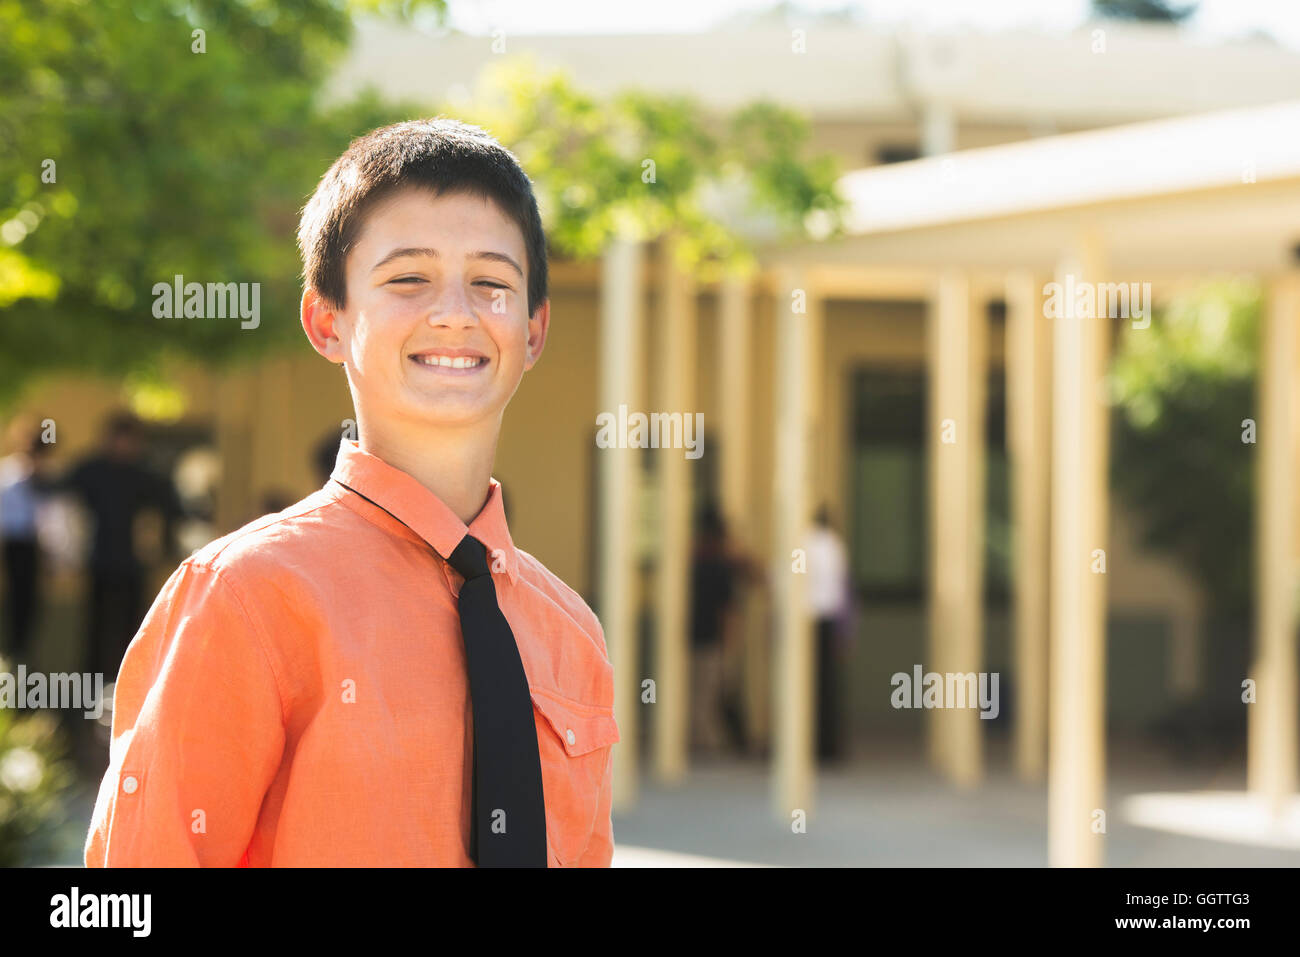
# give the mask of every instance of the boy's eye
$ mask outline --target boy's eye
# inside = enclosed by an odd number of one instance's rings
[[[393,279],[388,282],[393,283],[409,283],[424,282],[423,278],[416,276],[405,276]]]
[[[481,280],[475,283],[477,285],[481,285],[496,289],[509,289],[507,285],[491,280]]]

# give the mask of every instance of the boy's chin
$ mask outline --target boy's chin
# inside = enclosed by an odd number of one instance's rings
[[[422,425],[432,429],[444,429],[461,428],[491,422],[496,418],[497,409],[487,403],[470,403],[461,401],[427,400],[420,402],[412,411],[412,417]]]

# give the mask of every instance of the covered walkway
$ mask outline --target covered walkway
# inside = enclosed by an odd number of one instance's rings
[[[1148,292],[1155,304],[1211,276],[1249,273],[1267,286],[1258,404],[1242,413],[1257,425],[1257,640],[1249,676],[1257,692],[1248,712],[1248,788],[1281,820],[1297,790],[1296,616],[1291,602],[1300,540],[1294,478],[1300,457],[1300,330],[1300,101],[1047,138],[857,171],[842,181],[852,205],[846,239],[770,250],[760,278],[727,278],[718,289],[722,349],[704,365],[686,344],[695,341],[695,288],[664,259],[650,275],[637,242],[617,243],[606,255],[602,285],[602,409],[652,398],[663,408],[690,408],[698,375],[716,375],[721,385],[721,483],[724,512],[744,529],[762,511],[775,623],[769,686],[750,689],[770,700],[769,815],[783,823],[795,808],[825,814],[812,759],[812,637],[804,610],[805,578],[789,570],[815,505],[845,475],[841,434],[830,427],[822,376],[835,347],[824,340],[824,302],[831,297],[926,303],[930,542],[928,671],[971,673],[986,670],[982,614],[985,380],[995,350],[1005,362],[1014,541],[1015,675],[1022,694],[1014,731],[1014,768],[1027,786],[1046,781],[1049,811],[1036,832],[1052,865],[1093,866],[1108,862],[1098,835],[1099,813],[1114,818],[1104,741],[1108,520],[1108,408],[1103,379],[1118,322],[1150,322],[1135,307]],[[616,807],[630,812],[639,792],[639,768],[652,766],[660,783],[684,782],[688,770],[685,611],[691,497],[683,460],[666,458],[659,493],[659,572],[655,606],[658,700],[651,712],[642,706],[632,614],[634,477],[629,458],[614,452],[600,458],[600,610],[617,675],[617,708],[624,741],[616,749]],[[974,709],[927,712],[929,766],[980,807],[991,792],[983,729]],[[769,292],[775,305],[768,342],[757,338],[751,287]],[[759,376],[775,399],[768,433],[745,400]],[[643,765],[635,750],[642,714],[654,722],[655,755]],[[771,448],[772,475],[751,475],[747,451],[757,443]],[[994,350],[987,306],[1005,303],[1005,341]],[[643,325],[653,320],[662,349],[642,363]],[[657,285],[654,316],[644,316],[647,280]],[[760,625],[748,639],[760,651],[768,642]]]

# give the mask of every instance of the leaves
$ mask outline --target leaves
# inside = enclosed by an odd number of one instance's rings
[[[26,866],[55,840],[59,826],[67,820],[68,812],[64,797],[73,780],[73,768],[67,757],[67,740],[51,714],[39,711],[31,713],[20,712],[11,707],[1,707],[0,712],[0,867]],[[11,664],[0,658],[0,672],[11,672]]]
[[[806,217],[815,211],[826,215],[824,235],[836,232],[845,205],[834,189],[840,171],[831,156],[804,159],[811,129],[797,113],[769,103],[753,104],[728,117],[714,116],[689,98],[628,90],[603,102],[577,89],[563,72],[543,72],[528,58],[501,63],[489,76],[474,105],[456,113],[488,129],[514,151],[534,181],[550,239],[560,253],[579,259],[597,257],[611,238],[619,235],[650,240],[672,231],[678,235],[685,266],[746,262],[757,243],[807,238]]]
[[[59,369],[121,377],[179,355],[217,364],[266,353],[298,339],[299,264],[294,237],[298,212],[321,175],[354,137],[378,126],[431,114],[430,104],[393,104],[366,90],[349,103],[325,105],[319,90],[347,45],[356,13],[419,17],[446,13],[442,0],[47,0],[0,0],[0,403],[15,398],[27,377]],[[514,150],[534,182],[551,244],[560,255],[594,258],[616,234],[652,239],[673,230],[682,262],[703,272],[749,263],[755,244],[835,232],[842,205],[833,188],[839,171],[828,157],[804,159],[809,130],[801,116],[772,104],[756,104],[730,116],[714,116],[689,99],[633,90],[603,101],[578,90],[563,74],[541,72],[528,61],[504,61],[473,109],[446,111],[484,126]],[[180,276],[188,283],[260,283],[261,323],[254,329],[220,318],[162,319],[152,316],[153,287]]]
[[[317,89],[350,35],[350,20],[343,0],[131,0],[48,0],[39,4],[0,0],[0,200],[0,399],[14,395],[24,378],[44,370],[67,368],[115,375],[163,354],[181,354],[216,362],[273,348],[295,336],[299,269],[293,231],[299,207],[324,169],[356,133],[358,124],[396,120],[397,108],[379,109],[372,96],[333,110],[320,106]],[[160,320],[152,317],[152,286],[180,274],[189,282],[260,282],[263,322],[255,332],[221,319]],[[205,53],[193,52],[193,30],[203,29]],[[29,228],[3,226],[23,215],[36,222]]]
[[[1157,311],[1147,329],[1126,327],[1110,372],[1112,392],[1120,412],[1114,424],[1113,483],[1144,520],[1143,536],[1147,545],[1174,555],[1195,576],[1217,608],[1235,612],[1248,610],[1252,601],[1250,578],[1253,510],[1253,445],[1242,441],[1242,420],[1255,417],[1258,328],[1262,301],[1258,284],[1244,279],[1210,283]]]

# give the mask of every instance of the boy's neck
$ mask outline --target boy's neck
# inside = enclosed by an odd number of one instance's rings
[[[478,514],[487,500],[499,429],[485,430],[480,426],[472,430],[440,431],[421,430],[412,434],[370,429],[358,421],[358,444],[363,451],[410,475],[436,496],[468,526]]]

